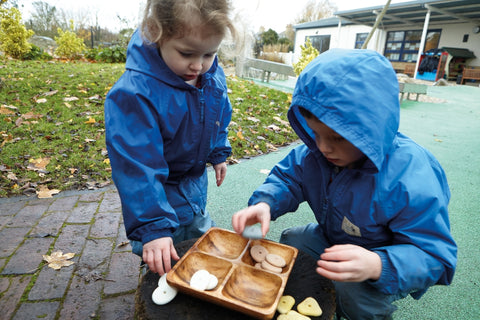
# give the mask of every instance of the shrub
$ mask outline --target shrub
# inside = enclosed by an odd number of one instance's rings
[[[73,21],[70,21],[70,30],[64,31],[59,28],[58,29],[59,36],[54,38],[58,45],[55,54],[61,57],[71,59],[75,59],[80,57],[82,53],[87,49],[82,39],[75,34],[73,25]]]
[[[115,63],[122,63],[126,61],[126,49],[120,46],[116,45],[115,46],[107,47],[99,50],[99,51],[96,57],[96,60],[100,62]]]
[[[309,63],[319,55],[319,51],[315,48],[312,45],[310,39],[307,39],[307,40],[304,46],[300,46],[301,48],[301,56],[298,61],[298,62],[293,64],[294,71],[298,76],[308,64]]]
[[[31,44],[31,50],[24,55],[22,56],[23,60],[35,60],[40,59],[40,58],[44,52],[41,48],[33,44]]]
[[[17,59],[21,59],[25,55],[31,51],[31,45],[26,41],[35,33],[31,30],[27,30],[21,22],[21,14],[19,10],[13,7],[9,9],[0,8],[0,50],[4,51],[5,54]]]

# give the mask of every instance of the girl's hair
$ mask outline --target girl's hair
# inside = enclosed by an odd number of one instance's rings
[[[233,37],[235,34],[235,29],[229,16],[230,8],[230,0],[148,0],[145,9],[144,17],[141,26],[142,33],[146,39],[153,43],[157,43],[161,40],[163,40],[178,36],[180,37],[194,30],[199,24],[207,26],[211,28],[217,33],[225,36],[228,29]]]

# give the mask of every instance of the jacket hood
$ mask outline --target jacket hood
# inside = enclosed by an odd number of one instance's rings
[[[298,78],[293,95],[288,117],[292,127],[307,146],[313,150],[317,149],[313,132],[307,125],[305,120],[298,110],[299,105],[308,110],[321,121],[346,139],[366,155],[375,167],[375,171],[379,170],[398,130],[399,124],[399,92],[397,78],[391,64],[386,58],[375,51],[369,50],[362,50],[332,49],[321,54],[306,66]]]
[[[142,37],[141,31],[137,29],[132,36],[127,49],[127,53],[126,70],[133,70],[147,75],[159,80],[175,86],[188,88],[191,85],[186,84],[184,80],[173,72],[165,63],[160,55],[156,45],[148,40]],[[214,73],[218,65],[219,64],[216,56],[214,62],[208,72],[203,75],[208,77],[208,74]]]

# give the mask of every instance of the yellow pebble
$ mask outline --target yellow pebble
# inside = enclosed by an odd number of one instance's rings
[[[289,310],[291,310],[295,303],[295,299],[291,296],[287,295],[281,297],[277,306],[277,311],[282,314],[286,314]]]
[[[297,306],[297,310],[302,314],[308,316],[320,316],[322,315],[322,311],[318,303],[314,298],[310,297],[308,297]]]

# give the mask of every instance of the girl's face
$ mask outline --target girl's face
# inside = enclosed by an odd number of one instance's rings
[[[320,151],[328,161],[337,166],[342,167],[348,167],[352,165],[357,161],[363,158],[364,156],[362,152],[347,140],[322,122],[315,118],[306,118],[306,121],[309,127],[314,131],[316,144]]]
[[[205,27],[200,27],[194,31],[179,38],[175,37],[164,40],[160,42],[160,54],[167,65],[173,72],[192,85],[196,84],[198,76],[208,71],[212,65],[217,51],[224,36],[214,32],[210,29]]]

